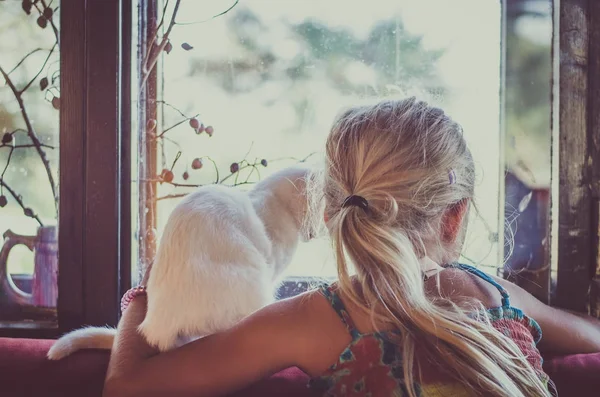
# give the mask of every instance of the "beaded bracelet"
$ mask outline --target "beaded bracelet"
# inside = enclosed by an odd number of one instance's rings
[[[133,300],[135,297],[148,294],[145,286],[138,286],[128,290],[123,296],[121,302],[121,312],[124,312],[125,310]]]

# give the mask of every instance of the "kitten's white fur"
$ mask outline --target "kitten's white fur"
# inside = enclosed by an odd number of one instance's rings
[[[184,198],[171,213],[166,224],[148,283],[148,310],[139,330],[148,342],[163,352],[197,338],[228,328],[241,319],[271,302],[275,288],[283,271],[289,264],[299,240],[309,240],[311,232],[305,221],[307,212],[306,181],[310,174],[308,168],[295,167],[282,170],[256,184],[249,193],[229,187],[214,185],[202,187]],[[88,348],[111,349],[116,330],[109,328],[88,327],[63,335],[49,350],[48,359],[58,360],[78,350]]]

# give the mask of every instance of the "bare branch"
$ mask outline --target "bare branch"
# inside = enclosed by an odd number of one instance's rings
[[[49,53],[37,74],[33,77],[25,87],[21,89],[19,93],[21,94],[25,92],[35,81],[39,76],[45,68],[47,63],[54,52],[55,47],[56,49],[57,43],[55,43]]]
[[[165,33],[162,38],[161,42],[157,48],[155,48],[154,43],[155,39],[151,42],[143,64],[144,65],[143,76],[140,88],[144,87],[147,80],[151,72],[155,66],[157,61],[168,42],[169,35],[173,28],[175,24],[176,17],[180,6],[181,0],[177,0],[175,4],[174,8],[169,25]]]
[[[4,181],[1,177],[0,179],[0,186],[7,189],[9,192],[13,197],[18,204],[22,207],[24,211],[28,210],[29,208],[25,206],[20,195],[19,195],[6,183]],[[37,214],[33,214],[32,218],[36,220],[40,226],[44,226],[42,222]]]
[[[157,100],[156,103],[164,105],[174,110],[178,113],[183,117],[187,119],[189,119],[193,117],[197,117],[199,115],[197,114],[194,116],[190,117],[188,116],[179,109],[173,105],[163,100]]]
[[[16,149],[27,148],[38,147],[34,144],[29,144],[17,145],[13,146],[10,144],[0,144],[0,148],[4,148],[4,147]],[[55,147],[49,145],[43,144],[40,146],[51,149],[55,149]]]
[[[177,23],[177,25],[183,26],[187,25],[191,25],[195,24],[204,23],[223,15],[227,14],[229,12],[235,7],[238,5],[239,1],[240,0],[236,0],[228,9],[207,19],[194,22],[184,23]]]
[[[240,172],[247,168],[259,166],[260,162],[250,163],[246,162],[246,164],[242,165],[241,164],[239,168],[237,172],[231,173],[225,177],[219,182],[217,182],[222,184],[222,183],[235,176],[237,179],[238,177]],[[245,160],[243,160],[239,163],[242,164]]]
[[[166,14],[170,0],[166,0],[162,12],[161,18],[159,23],[156,28],[156,30],[154,34],[156,36],[158,33],[161,27],[163,26]]]
[[[317,154],[319,152],[313,152],[303,158],[291,157],[286,157],[278,158],[271,160],[269,160],[269,163],[284,161],[289,161],[291,160],[296,161],[300,163],[304,163],[305,162],[311,157]]]
[[[21,65],[28,59],[28,57],[40,51],[52,51],[50,50],[39,48],[38,48],[31,51],[22,58],[15,67],[8,72],[9,76],[11,74]]]
[[[204,158],[207,158],[213,164],[216,174],[216,178],[215,183],[218,183],[219,181],[219,171],[218,167],[216,163],[211,157],[207,156]]]
[[[24,103],[22,98],[22,94],[16,87],[10,77],[0,65],[0,73],[4,78],[7,84],[10,88],[19,105],[19,107],[27,128],[27,134],[35,146],[37,152],[45,168],[52,191],[55,205],[56,212],[58,209],[56,187],[50,164],[46,154],[32,124]]]
[[[6,164],[1,174],[0,175],[0,179],[4,180],[4,176],[7,170],[10,163],[11,158],[14,151],[14,147],[13,149],[12,147],[9,153],[8,158],[6,162]]]
[[[161,140],[162,139],[171,143],[176,146],[179,150],[182,150],[181,145],[177,142],[176,141],[165,136],[161,136]]]
[[[158,197],[157,200],[158,201],[169,199],[181,198],[186,196],[189,194],[187,193],[181,193],[179,194],[172,194],[164,196]]]
[[[184,123],[190,119],[184,119],[180,121],[162,131],[158,136],[157,134],[157,139],[163,138],[163,137],[166,133]]]
[[[157,201],[160,201],[170,199],[181,198],[186,196],[191,193],[180,193],[176,194],[171,194],[163,196],[157,198]],[[240,182],[232,185],[226,185],[229,186],[234,187],[244,185],[248,185],[255,184],[255,182],[251,182],[245,181],[244,182]],[[206,186],[208,185],[197,185],[193,186],[198,188],[199,187]]]
[[[56,43],[59,44],[60,40],[58,28],[54,22],[53,18],[52,17],[49,21],[53,30],[56,39]],[[42,4],[43,8],[41,11],[36,4],[36,8],[40,14],[41,15],[43,15],[43,9],[50,7],[46,4],[45,0],[40,0],[41,4]]]

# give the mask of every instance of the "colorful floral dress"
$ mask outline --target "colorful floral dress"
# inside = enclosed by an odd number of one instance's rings
[[[395,331],[362,334],[357,330],[342,301],[332,286],[323,286],[320,291],[330,303],[345,325],[352,338],[351,343],[341,354],[337,362],[319,377],[311,379],[309,387],[322,393],[324,397],[338,397],[342,396],[361,397],[374,397],[409,396],[404,384],[402,354],[398,346],[391,341],[390,334]],[[552,385],[542,368],[542,358],[536,346],[542,335],[540,327],[536,321],[526,315],[521,310],[511,306],[508,292],[490,276],[471,266],[459,264],[449,265],[459,268],[480,277],[495,286],[502,296],[502,306],[486,310],[492,325],[513,340],[527,358],[544,383],[553,389]],[[439,367],[420,356],[418,346],[415,350],[415,359],[419,362],[421,369],[420,384],[415,384],[417,395],[425,397],[441,397],[446,396],[465,397],[474,395],[469,390],[449,374],[441,371]]]

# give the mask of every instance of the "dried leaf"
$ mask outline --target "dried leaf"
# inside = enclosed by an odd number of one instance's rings
[[[165,45],[164,51],[168,54],[172,51],[173,47],[171,43],[170,42],[166,42],[168,43]]]
[[[5,133],[2,137],[2,144],[8,144],[12,142],[13,138],[11,133]]]
[[[49,84],[48,79],[45,77],[40,80],[40,90],[44,91],[48,86]]]
[[[189,51],[193,49],[194,47],[189,44],[190,43],[185,42],[181,44],[181,46],[184,50]]]
[[[239,171],[239,167],[240,168],[238,163],[232,163],[230,167],[230,172],[233,174]]]
[[[531,200],[533,191],[530,191],[528,194],[523,197],[518,206],[518,211],[523,213],[528,206]]]
[[[25,216],[33,218],[34,216],[33,210],[30,208],[25,208],[24,210],[24,214]]]
[[[264,167],[267,167],[268,165],[268,161],[266,159],[262,159],[261,161],[261,165]]]
[[[60,98],[58,97],[54,97],[52,100],[52,106],[56,109],[58,110],[60,107]]]
[[[7,202],[7,197],[3,195],[1,196],[0,197],[0,207],[4,207],[6,206],[8,201]]]

